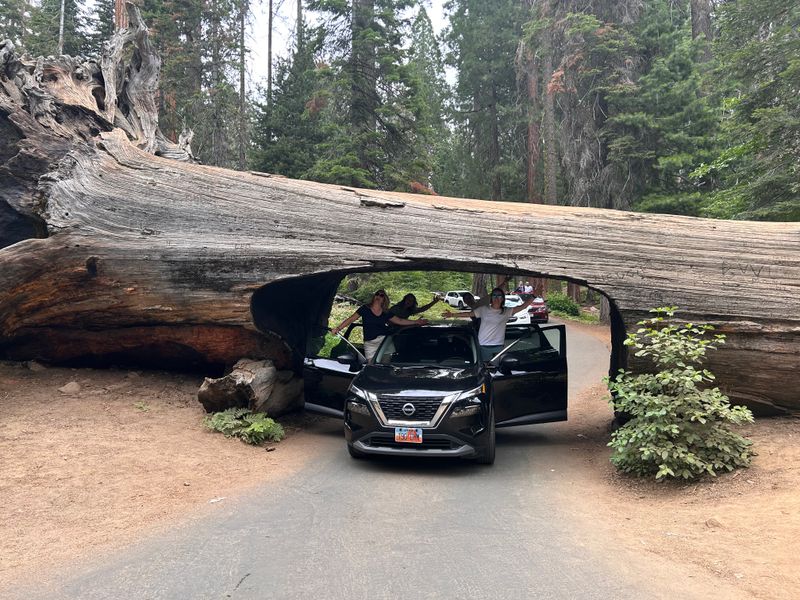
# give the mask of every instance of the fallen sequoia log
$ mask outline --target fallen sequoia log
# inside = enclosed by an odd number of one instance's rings
[[[220,378],[206,378],[198,391],[198,399],[207,412],[215,412],[237,407],[248,408],[256,412],[264,412],[275,417],[303,408],[303,380],[290,370],[278,371],[269,360],[242,359],[236,363],[230,373]]]
[[[190,151],[165,140],[155,125],[155,79],[159,70],[137,11],[129,5],[130,29],[120,32],[99,63],[62,57],[35,61],[19,57],[7,42],[0,47],[0,348],[2,357],[70,364],[130,361],[161,366],[229,367],[242,357],[272,360],[277,369],[300,371],[307,344],[323,332],[337,286],[346,273],[381,270],[425,269],[515,273],[564,279],[592,287],[609,297],[612,309],[611,371],[628,364],[641,368],[622,344],[625,333],[654,306],[678,305],[683,319],[713,324],[728,340],[709,360],[721,387],[736,400],[764,410],[796,411],[800,406],[797,378],[800,368],[800,224],[708,220],[582,208],[488,202],[363,190],[218,169],[193,163]],[[129,65],[119,60],[133,51]]]

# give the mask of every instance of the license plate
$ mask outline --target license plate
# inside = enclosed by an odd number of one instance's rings
[[[422,428],[395,427],[395,442],[408,443],[422,443]]]

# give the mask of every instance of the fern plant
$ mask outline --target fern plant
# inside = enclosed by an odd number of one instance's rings
[[[229,408],[229,409],[209,415],[204,418],[204,425],[213,431],[217,431],[228,437],[237,437],[249,444],[258,445],[266,441],[280,441],[286,435],[281,425],[262,412],[256,413],[246,408]]]
[[[657,480],[666,477],[690,479],[706,473],[711,475],[749,465],[753,454],[750,441],[728,429],[727,425],[753,422],[752,413],[744,406],[730,406],[729,399],[716,387],[710,387],[715,375],[702,367],[707,351],[724,342],[724,336],[704,337],[714,328],[709,325],[667,323],[674,315],[677,307],[663,307],[650,310],[656,316],[639,322],[640,330],[629,335],[624,344],[636,348],[636,357],[648,357],[655,365],[656,372],[636,374],[621,369],[615,379],[606,378],[615,410],[630,415],[632,419],[612,434],[609,444],[613,449],[611,461],[620,470],[641,475],[655,475]]]

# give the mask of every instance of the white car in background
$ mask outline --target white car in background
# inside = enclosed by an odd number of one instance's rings
[[[530,315],[527,309],[518,312],[509,319],[506,325],[527,325],[531,323]],[[515,294],[506,294],[504,308],[514,308],[523,304],[524,302],[520,296]]]
[[[449,291],[444,295],[443,300],[452,307],[459,308],[459,309],[468,308],[466,301],[464,300],[464,296],[472,293],[466,290],[462,290],[460,291]],[[473,296],[476,301],[481,298],[478,296]]]

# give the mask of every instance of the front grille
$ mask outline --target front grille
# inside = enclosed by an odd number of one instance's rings
[[[387,420],[414,421],[422,421],[426,422],[431,421],[442,402],[442,397],[401,397],[379,396],[378,399],[380,406]],[[402,411],[402,407],[408,403],[412,404],[416,411],[411,415],[407,415]]]
[[[370,439],[368,443],[371,447],[400,448],[413,450],[416,449],[432,449],[449,450],[454,448],[453,443],[447,439],[425,439],[423,436],[423,442],[419,444],[396,442],[392,435],[373,435]]]

